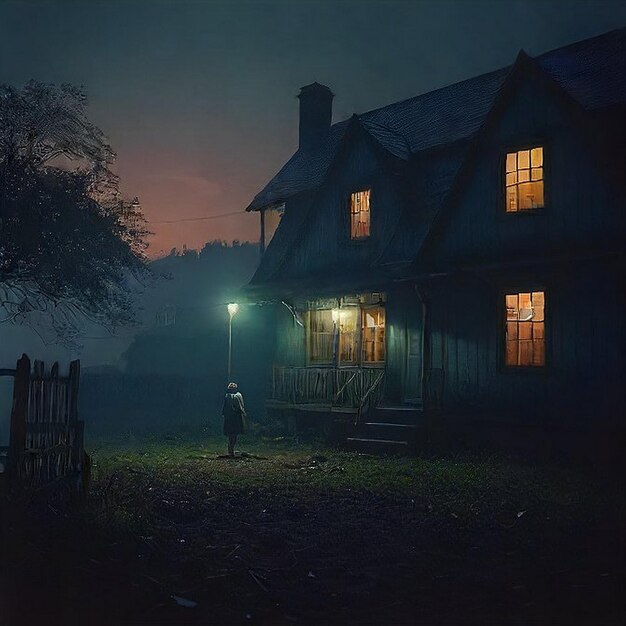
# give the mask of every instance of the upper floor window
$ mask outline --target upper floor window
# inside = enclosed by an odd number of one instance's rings
[[[544,184],[543,147],[539,146],[506,154],[506,212],[519,212],[527,210],[539,209],[544,207]]]
[[[352,240],[364,239],[370,237],[370,203],[371,189],[364,190],[352,193],[350,199],[350,235]]]

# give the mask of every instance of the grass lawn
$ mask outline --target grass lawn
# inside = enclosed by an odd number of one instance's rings
[[[92,443],[93,479],[87,504],[70,508],[3,501],[2,541],[6,564],[0,582],[3,618],[12,626],[46,615],[49,624],[445,624],[590,624],[622,624],[620,553],[621,493],[617,486],[555,466],[536,466],[506,458],[379,458],[279,440],[242,440],[243,455],[234,459],[222,458],[226,442],[219,440]]]

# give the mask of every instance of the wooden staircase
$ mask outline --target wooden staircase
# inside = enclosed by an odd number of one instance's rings
[[[365,415],[346,440],[348,448],[356,451],[380,454],[395,454],[404,455],[413,453],[426,444],[426,420],[422,405],[403,405],[401,406],[378,406]]]

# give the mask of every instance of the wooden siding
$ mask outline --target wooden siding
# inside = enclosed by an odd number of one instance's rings
[[[292,314],[284,305],[277,306],[276,317],[276,351],[274,361],[276,365],[284,367],[302,367],[306,365],[306,333],[305,328],[299,325]],[[305,319],[303,315],[300,320],[305,324]]]
[[[443,280],[430,291],[432,306],[431,366],[444,371],[444,409],[453,414],[487,414],[503,422],[555,424],[578,427],[596,425],[600,420],[617,426],[625,409],[621,385],[625,373],[621,349],[624,338],[624,298],[618,287],[625,277],[608,266],[597,264],[585,264],[565,272],[546,271],[541,277],[526,275],[477,276]],[[544,288],[546,296],[546,366],[542,368],[517,368],[504,366],[504,293],[531,288]]]
[[[482,262],[517,262],[554,254],[577,255],[594,248],[616,248],[621,245],[624,232],[624,206],[603,172],[600,158],[606,156],[595,152],[569,110],[557,95],[550,92],[533,80],[527,80],[515,94],[482,147],[481,152],[470,173],[459,201],[452,207],[444,226],[434,256],[435,266],[442,268]],[[504,213],[503,161],[506,152],[531,146],[544,145],[545,190],[546,200],[544,209],[531,212]]]
[[[396,181],[389,172],[393,159],[388,155],[383,155],[382,151],[364,131],[358,131],[345,147],[345,153],[340,155],[328,178],[313,200],[312,209],[299,237],[291,247],[285,265],[281,271],[281,277],[289,278],[318,274],[328,271],[336,271],[344,274],[352,270],[362,270],[373,262],[390,236],[392,228],[396,225],[401,205],[401,200]],[[352,192],[362,190],[371,187],[371,235],[367,240],[353,241],[349,239],[349,199]]]

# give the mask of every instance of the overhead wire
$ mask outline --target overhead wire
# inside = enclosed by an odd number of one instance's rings
[[[208,220],[222,218],[237,215],[242,215],[246,213],[246,211],[242,211],[240,210],[222,214],[212,215],[201,217],[187,218],[183,218],[172,220],[148,220],[147,223],[152,224],[169,224],[185,222],[191,222]]]

